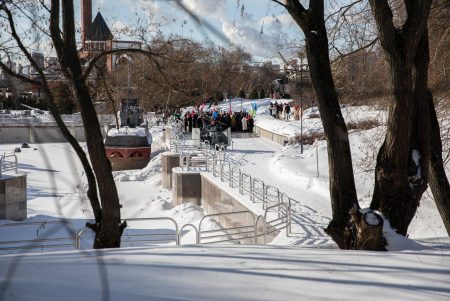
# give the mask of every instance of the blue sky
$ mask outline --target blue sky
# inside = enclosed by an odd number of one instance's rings
[[[283,8],[268,0],[182,0],[183,4],[201,18],[206,21],[232,44],[243,48],[254,57],[255,61],[270,59],[279,60],[276,51],[280,50],[284,53],[288,53],[290,49],[286,49],[286,40],[301,39],[301,34],[297,26]],[[157,19],[163,17],[170,21],[170,25],[164,27],[163,32],[167,34],[172,33],[197,40],[202,40],[206,38],[223,45],[228,45],[228,42],[204,28],[197,26],[195,21],[179,8],[174,0],[93,0],[93,18],[99,9],[112,30],[121,28],[127,24],[136,22],[138,16],[145,17],[151,12]],[[80,9],[80,1],[75,1],[78,20]],[[244,9],[242,14],[242,5]]]

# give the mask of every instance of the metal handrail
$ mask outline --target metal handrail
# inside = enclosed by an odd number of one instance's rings
[[[286,236],[289,236],[291,228],[291,207],[289,206],[285,203],[279,203],[281,204],[276,204],[271,206],[266,209],[264,215],[264,219],[266,223],[269,223],[269,228],[274,228],[274,230],[268,233],[271,233],[278,230],[286,229]],[[271,221],[267,221],[267,217],[269,212],[274,210],[272,209],[277,208],[279,208],[275,211],[279,213],[284,211],[281,210],[283,208],[283,206],[285,210],[284,212],[284,216],[282,216],[278,215],[278,218]],[[282,220],[282,219],[286,219],[286,221],[278,224],[272,225],[270,223],[275,221]],[[276,226],[281,225],[284,224],[286,225],[280,228],[276,228]],[[265,227],[265,231],[267,235],[267,227]]]
[[[261,185],[261,189],[262,195],[260,199],[262,201],[263,205],[263,209],[267,208],[266,207],[265,194],[265,183],[261,180],[257,178],[253,178],[252,182],[251,183],[252,192],[253,192],[250,197],[252,202],[254,203],[255,202],[255,198],[259,198],[259,195],[254,193],[257,189],[256,185],[259,183]]]
[[[0,247],[0,250],[11,250],[34,249],[41,248],[42,250],[47,248],[66,247],[72,246],[77,250],[77,235],[78,231],[72,223],[68,221],[47,221],[43,222],[28,222],[12,223],[4,224],[0,225],[0,229],[3,228],[26,226],[38,226],[58,224],[64,224],[73,232],[67,237],[40,238],[32,239],[15,240],[7,241],[1,241],[0,244],[3,245],[15,245],[17,246],[4,247]],[[67,240],[67,243],[57,243],[59,242],[63,242]],[[38,236],[38,229],[37,234]],[[29,245],[22,245],[27,244]]]
[[[279,204],[281,203],[280,192],[278,188],[271,185],[265,185],[264,196],[265,194],[265,198],[267,205],[269,202],[270,201],[274,201],[274,203]],[[274,194],[270,194],[269,191],[273,191],[276,193]],[[275,200],[272,200],[272,197],[275,197]]]
[[[258,230],[258,224],[261,219],[264,222],[263,227],[263,243],[266,244],[266,235],[267,237],[266,224],[267,224],[264,216],[260,215],[256,218],[255,225],[255,241],[257,245],[257,239],[260,235],[259,236],[257,232]]]
[[[196,244],[199,244],[198,237],[199,237],[198,234],[199,231],[195,225],[189,223],[184,225],[180,228],[180,229],[177,235],[178,235],[178,241],[180,245],[181,243],[181,234],[183,229],[187,227],[192,227],[194,229],[195,233],[196,240]]]
[[[245,239],[254,238],[256,243],[255,215],[250,211],[237,211],[233,212],[228,212],[212,214],[203,216],[199,223],[198,230],[198,238],[197,240],[199,244],[202,244],[202,233],[209,233],[228,232],[224,234],[222,234],[205,236],[204,239],[210,239],[214,238],[227,237],[231,236],[233,238],[217,241],[210,241],[207,243],[211,243],[215,242],[220,243],[225,242]],[[203,222],[207,218],[230,215],[235,215],[238,214],[250,214],[253,219],[253,224],[251,225],[240,226],[209,230],[202,231],[201,227]],[[247,228],[252,228],[253,226],[253,231],[248,231],[233,233],[229,233],[230,231],[242,229]],[[248,233],[253,233],[253,235],[237,238],[233,237],[233,235],[250,234]]]
[[[217,165],[219,164],[220,177],[221,181],[228,180],[231,188],[237,183],[240,194],[248,193],[252,202],[259,200],[262,202],[263,210],[267,210],[269,208],[273,208],[273,206],[282,206],[281,203],[286,203],[289,209],[291,206],[291,198],[284,193],[281,193],[278,188],[267,184],[259,178],[253,178],[250,174],[242,172],[241,166],[226,161],[225,148],[220,149],[220,145],[216,144],[214,148],[209,148],[207,143],[205,143],[210,141],[205,141],[203,150],[207,159],[207,171],[212,170],[214,176],[216,176]],[[279,219],[284,214],[279,210],[277,210]],[[236,171],[240,172],[236,180]],[[212,157],[210,154],[211,149],[213,152]],[[222,160],[218,160],[220,155]],[[290,230],[291,224],[289,224],[289,232]]]
[[[208,140],[200,141],[200,151],[204,154],[205,158],[206,171],[212,171],[213,176],[220,176],[221,181],[228,180],[231,188],[237,185],[241,195],[248,193],[251,200],[254,204],[257,200],[262,202],[262,207],[265,212],[264,219],[266,219],[268,211],[276,211],[279,220],[283,220],[282,224],[286,224],[287,232],[291,232],[291,222],[290,218],[291,198],[284,193],[281,193],[278,188],[267,184],[259,178],[253,178],[250,174],[242,172],[241,166],[228,160],[226,156],[225,147],[216,143],[212,148]],[[192,156],[192,149],[190,149],[179,159],[189,168]],[[188,137],[180,135],[184,140]],[[200,229],[197,231],[206,233]],[[225,231],[223,229],[216,231]],[[258,235],[255,234],[256,240]],[[274,226],[279,226],[279,223]],[[286,203],[286,205],[281,204]]]
[[[246,173],[242,172],[240,173],[239,186],[239,193],[242,195],[244,191],[247,191],[251,195],[253,194],[252,187],[252,176]],[[248,178],[249,179],[248,183],[249,185],[249,189],[247,190],[245,189],[244,182],[244,178]]]
[[[4,154],[0,156],[0,177],[2,177],[2,173],[7,171],[14,170],[15,170],[15,173],[18,174],[18,159],[16,154],[12,153],[10,154],[4,153]],[[14,157],[14,164],[13,162],[5,161],[7,160],[5,159],[10,157]]]
[[[179,244],[178,236],[179,228],[177,223],[173,218],[167,217],[154,217],[152,218],[133,218],[123,219],[122,221],[132,222],[133,221],[149,221],[162,220],[169,221],[173,223],[175,227],[175,234],[160,233],[154,234],[155,233],[147,234],[124,234],[123,233],[122,238],[130,237],[147,236],[151,237],[154,236],[175,236],[175,239],[155,240],[140,240],[138,241],[146,242],[167,241],[174,241],[178,246]]]
[[[175,236],[171,239],[144,239],[140,240],[136,239],[129,242],[175,242],[179,246],[179,230],[177,222],[173,218],[167,217],[154,217],[152,218],[135,218],[121,219],[122,222],[126,221],[130,222],[135,221],[149,221],[162,220],[169,221],[173,223],[175,227],[175,234],[167,233],[159,233],[137,234],[122,234],[121,239],[122,242],[126,243],[127,242],[122,240],[125,238],[132,237],[148,237]],[[80,248],[81,236],[85,233],[88,228],[85,227],[78,232],[77,239],[77,244],[79,250]],[[145,229],[148,230],[150,229]]]

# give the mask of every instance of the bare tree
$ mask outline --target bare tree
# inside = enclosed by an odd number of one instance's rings
[[[45,93],[49,108],[63,135],[75,150],[84,168],[88,182],[88,196],[94,213],[95,223],[87,225],[95,232],[94,248],[119,247],[121,235],[126,224],[121,222],[120,213],[121,207],[111,170],[111,166],[104,149],[103,140],[98,119],[87,83],[91,71],[96,68],[97,64],[108,55],[127,53],[139,53],[152,60],[161,54],[154,54],[151,50],[131,49],[126,49],[103,51],[92,58],[88,63],[86,70],[82,70],[75,39],[76,33],[74,17],[74,4],[72,0],[52,0],[49,8],[44,2],[32,3],[25,1],[0,1],[0,10],[7,21],[6,29],[15,45],[13,49],[17,49],[26,59],[38,73],[38,78],[30,78],[24,75],[16,73],[1,61],[0,66],[9,74],[24,81],[40,86]],[[24,38],[17,31],[14,16],[27,17],[26,10],[37,6],[45,12],[44,22],[50,29],[50,34],[42,27],[38,27],[51,41],[58,58],[61,71],[70,87],[74,97],[80,109],[84,127],[90,162],[80,145],[70,133],[61,118],[55,102],[55,96],[42,69],[33,58],[24,42]],[[31,18],[31,22],[37,22]]]
[[[286,0],[285,3],[274,1],[286,8],[305,35],[306,47],[306,54],[309,66],[311,81],[317,97],[321,118],[328,147],[328,158],[330,181],[330,190],[332,210],[332,219],[326,230],[340,248],[352,248],[355,243],[355,236],[347,227],[351,218],[349,212],[354,205],[358,206],[349,141],[347,128],[341,113],[332,75],[329,54],[329,45],[325,23],[323,1],[311,1],[307,10],[298,0]]]
[[[390,106],[387,133],[377,158],[376,173],[376,183],[371,208],[379,210],[390,220],[391,224],[399,233],[406,235],[408,227],[416,211],[423,193],[427,187],[430,174],[430,166],[433,170],[432,190],[439,209],[448,230],[449,212],[449,187],[442,164],[442,151],[439,127],[437,121],[431,93],[428,89],[428,76],[429,54],[427,23],[431,5],[431,1],[410,2],[404,1],[404,18],[396,26],[393,12],[388,1],[378,1],[370,0],[371,5],[378,29],[381,44],[385,52],[389,67],[394,100]]]
[[[440,143],[439,132],[437,120],[429,118],[435,110],[427,87],[428,59],[428,35],[426,28],[431,1],[405,2],[405,22],[396,28],[392,19],[393,14],[388,2],[371,0],[370,2],[377,25],[381,44],[386,53],[390,70],[394,101],[390,109],[386,138],[377,158],[375,191],[370,209],[380,210],[389,220],[398,233],[406,235],[408,226],[417,209],[421,197],[427,186],[430,154],[428,146],[431,142],[436,166],[436,185],[440,187],[441,204],[448,199],[448,185],[442,163]],[[383,249],[383,239],[378,232],[369,231],[372,227],[365,227],[361,221],[354,183],[347,129],[341,115],[330,66],[327,32],[324,16],[324,1],[310,1],[307,10],[298,0],[287,0],[283,2],[273,1],[285,7],[302,30],[305,36],[308,63],[310,67],[311,81],[317,96],[328,149],[331,201],[333,217],[326,231],[341,248],[362,248]],[[448,212],[449,204],[442,204],[440,212]],[[444,213],[443,218],[447,225],[448,218]],[[430,122],[435,130],[430,133]],[[430,134],[435,138],[430,142]],[[383,224],[377,223],[378,229]]]

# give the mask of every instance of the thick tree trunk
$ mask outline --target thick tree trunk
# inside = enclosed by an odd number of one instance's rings
[[[98,187],[102,208],[102,219],[96,230],[96,236],[94,244],[94,248],[105,248],[120,247],[120,239],[122,232],[120,216],[120,205],[110,163],[106,155],[97,115],[90,96],[87,86],[82,82],[75,80],[73,86],[76,98],[80,104],[81,114],[85,128],[86,141],[92,164],[97,180]],[[74,72],[74,75],[79,74],[81,77],[81,73]],[[76,66],[72,71],[76,71]]]
[[[353,238],[351,234],[347,230],[347,226],[350,220],[349,211],[355,204],[358,204],[354,180],[352,162],[347,128],[342,115],[336,93],[332,76],[331,71],[328,53],[328,42],[324,25],[321,29],[313,28],[317,33],[306,33],[307,57],[310,70],[311,80],[318,99],[320,114],[327,143],[330,184],[330,189],[332,212],[332,219],[326,230],[340,248],[352,248]]]
[[[340,109],[332,75],[329,57],[327,33],[324,18],[324,5],[323,1],[310,2],[310,7],[306,11],[298,1],[286,1],[286,8],[305,34],[307,55],[311,79],[318,101],[320,114],[327,143],[330,184],[330,192],[332,211],[332,219],[326,230],[339,247],[345,249],[355,248],[355,232],[349,212],[355,205],[359,209],[354,180],[351,153],[347,128]]]
[[[408,227],[418,207],[421,197],[427,186],[428,168],[423,162],[427,162],[429,155],[429,116],[426,97],[428,58],[428,50],[425,46],[427,34],[426,27],[426,22],[431,1],[426,1],[419,3],[406,3],[408,17],[402,29],[395,28],[392,21],[392,14],[387,1],[370,0],[372,10],[376,20],[381,44],[385,52],[390,68],[394,99],[389,111],[388,126],[385,140],[378,154],[375,175],[375,188],[371,208],[381,211],[398,233],[406,235]]]

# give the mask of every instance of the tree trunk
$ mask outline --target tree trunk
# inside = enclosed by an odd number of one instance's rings
[[[386,243],[383,234],[383,227],[384,221],[380,215],[373,211],[369,211],[363,214],[362,214],[355,205],[349,212],[350,214],[356,229],[356,238],[355,248],[358,249],[368,250],[385,251],[385,247]]]
[[[330,189],[332,212],[332,219],[326,230],[340,248],[351,248],[353,238],[349,237],[350,233],[347,232],[346,228],[350,218],[348,211],[356,204],[358,204],[354,180],[351,153],[346,125],[341,112],[335,89],[331,71],[328,53],[328,42],[325,27],[323,26],[320,31],[316,29],[317,33],[306,33],[306,45],[308,61],[312,83],[317,96],[320,114],[327,144],[330,184]]]
[[[418,207],[421,197],[427,186],[428,167],[420,162],[428,162],[429,152],[428,148],[429,142],[429,117],[426,96],[428,59],[428,48],[424,49],[427,35],[426,22],[431,1],[425,1],[421,3],[406,3],[408,17],[402,29],[395,28],[392,19],[392,14],[387,1],[370,0],[371,7],[377,24],[381,45],[385,51],[390,70],[394,100],[389,110],[388,126],[385,140],[378,154],[375,172],[375,188],[371,208],[381,211],[398,233],[406,235],[408,227]]]
[[[429,158],[429,181],[431,190],[438,210],[444,223],[447,232],[450,237],[450,186],[445,172],[442,155],[442,141],[441,141],[439,125],[437,118],[431,93],[430,93],[428,98],[429,102],[431,127],[430,132],[430,150],[431,154]]]
[[[417,97],[416,98],[420,104],[418,112],[424,117],[422,124],[423,133],[418,133],[418,137],[422,137],[421,144],[426,156],[423,156],[421,165],[425,171],[421,171],[429,181],[431,190],[437,207],[445,226],[447,232],[450,236],[450,186],[445,171],[442,156],[442,143],[440,134],[440,130],[433,101],[433,97],[427,86],[427,80],[429,61],[429,46],[428,31],[425,30],[418,47],[415,59],[417,72],[415,92]]]
[[[350,217],[349,210],[355,206],[359,209],[353,173],[352,161],[347,128],[341,112],[334,84],[329,57],[327,32],[325,26],[323,1],[315,1],[310,3],[310,8],[306,11],[298,1],[286,1],[286,8],[305,34],[306,44],[306,50],[312,84],[318,99],[319,109],[327,144],[330,184],[330,192],[332,211],[332,219],[325,232],[330,235],[341,249],[350,249],[355,247],[355,234]]]
[[[116,187],[113,177],[110,163],[106,155],[99,123],[97,116],[88,88],[85,84],[76,46],[75,35],[74,10],[73,0],[62,0],[62,31],[59,27],[59,17],[60,13],[59,4],[59,0],[52,0],[51,9],[51,18],[50,27],[52,39],[63,71],[71,84],[75,98],[78,101],[84,126],[86,141],[92,165],[97,181],[97,186],[102,208],[102,214],[100,222],[91,227],[96,233],[94,244],[94,248],[109,248],[120,247],[120,239],[124,228],[126,224],[121,224],[120,211],[120,205]]]

